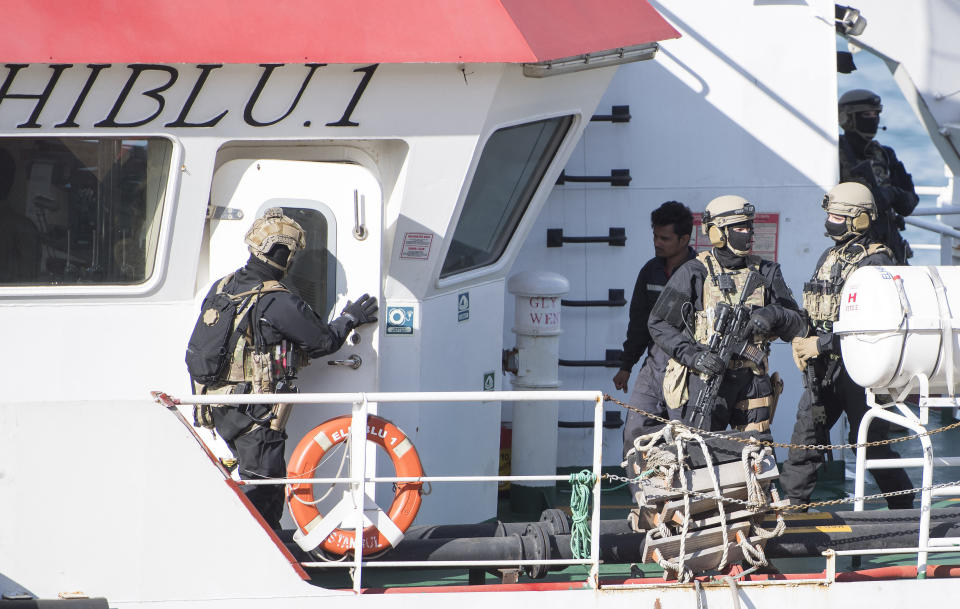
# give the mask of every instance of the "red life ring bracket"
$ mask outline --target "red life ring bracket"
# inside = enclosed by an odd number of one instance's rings
[[[310,551],[320,546],[329,553],[342,555],[353,550],[355,543],[355,531],[338,528],[345,520],[350,522],[356,510],[350,492],[345,492],[342,500],[325,516],[316,508],[313,483],[294,483],[287,486],[287,501],[290,512],[298,527],[294,539],[303,550]],[[404,482],[396,484],[396,493],[388,512],[384,513],[369,497],[365,496],[364,506],[363,555],[372,554],[396,545],[415,518],[421,502],[422,482]],[[320,462],[329,450],[349,437],[352,420],[351,416],[345,415],[328,420],[313,429],[303,437],[295,449],[288,465],[288,478],[311,478]],[[367,429],[367,440],[381,446],[390,457],[398,477],[423,477],[423,470],[416,449],[404,433],[391,422],[376,416],[368,416]]]

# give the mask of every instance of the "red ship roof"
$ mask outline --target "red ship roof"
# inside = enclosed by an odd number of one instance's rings
[[[537,62],[679,37],[679,33],[643,0],[332,0],[3,0],[0,42],[0,60],[7,63],[113,62],[172,63],[301,63]]]

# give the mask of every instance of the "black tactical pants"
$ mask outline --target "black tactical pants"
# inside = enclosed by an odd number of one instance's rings
[[[757,375],[750,369],[745,367],[739,369],[727,370],[718,393],[718,399],[710,417],[705,419],[702,428],[712,431],[723,431],[729,426],[742,428],[751,423],[760,423],[771,419],[771,409],[767,406],[744,411],[735,408],[735,404],[748,400],[773,395],[772,381],[768,375]],[[684,423],[692,423],[698,396],[706,385],[699,375],[691,372],[689,379],[689,400],[683,409]]]
[[[213,408],[214,424],[218,432],[224,439],[237,459],[241,479],[281,478],[287,474],[284,454],[286,433],[271,429],[267,426],[255,423],[249,415],[240,411],[237,406]],[[282,485],[243,486],[244,493],[272,528],[279,530],[284,504],[284,493]],[[270,409],[263,405],[253,405],[250,413],[256,417],[262,419],[269,415]]]
[[[860,422],[867,409],[865,390],[851,380],[842,365],[834,383],[820,386],[819,395],[826,412],[826,426],[829,430],[845,411],[850,425],[848,443],[856,443]],[[793,503],[808,503],[815,486],[819,467],[825,458],[817,450],[790,448],[779,483]],[[817,444],[812,409],[812,394],[808,388],[802,395],[790,444]],[[881,491],[888,492],[911,488],[912,484],[904,468],[892,469],[874,469],[870,471]],[[889,433],[889,423],[875,418],[870,427],[867,440],[873,442],[887,438]],[[898,458],[898,453],[886,445],[867,448],[867,459]],[[914,494],[886,498],[889,509],[908,509],[913,507]]]

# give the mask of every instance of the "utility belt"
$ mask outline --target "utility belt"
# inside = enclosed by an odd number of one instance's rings
[[[246,346],[243,350],[243,381],[230,381],[209,385],[195,384],[195,393],[221,395],[280,393],[297,393],[298,389],[293,382],[299,369],[308,364],[309,360],[305,353],[287,340],[267,348],[263,353]],[[250,418],[250,426],[241,433],[247,433],[257,426],[268,427],[276,431],[284,431],[293,405],[286,403],[270,405],[265,410],[264,405],[252,404],[236,405],[238,411]],[[194,408],[194,426],[214,429],[213,408],[222,408],[228,405],[199,405]]]
[[[276,431],[284,431],[292,409],[292,404],[285,403],[268,405],[254,404],[206,404],[194,406],[194,426],[215,429],[213,410],[217,408],[235,408],[250,419],[250,425],[238,435],[251,431],[257,426],[270,428]],[[202,387],[198,393],[202,395],[237,395],[250,394],[253,387],[251,382],[245,381],[238,383],[228,383]]]

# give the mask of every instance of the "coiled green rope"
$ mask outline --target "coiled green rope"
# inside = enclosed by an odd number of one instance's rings
[[[582,470],[581,472],[571,474],[569,480],[572,490],[570,505],[572,519],[571,538],[570,544],[573,557],[577,559],[584,559],[590,556],[591,537],[589,525],[587,521],[589,516],[591,490],[597,479],[590,470]]]

